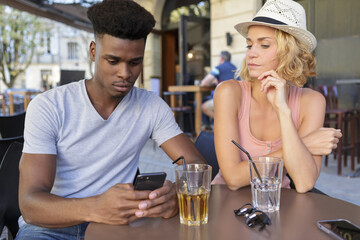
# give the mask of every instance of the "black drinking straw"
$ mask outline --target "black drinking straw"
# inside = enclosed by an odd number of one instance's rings
[[[190,194],[190,189],[188,173],[186,164],[185,160],[183,156],[180,156],[180,157],[173,161],[172,164],[174,164],[180,160],[181,158],[182,160],[183,166],[183,170],[185,173],[185,175],[187,183],[188,194]],[[196,222],[196,217],[195,212],[194,205],[192,197],[190,199],[191,203],[191,207],[193,215],[195,219],[194,219]]]
[[[262,180],[262,179],[254,162],[251,157],[249,153],[237,143],[233,140],[231,141],[242,151],[248,156],[248,158],[252,164],[257,175],[261,183],[263,183]]]
[[[189,194],[190,192],[190,188],[189,184],[187,168],[185,160],[183,156],[180,156],[180,157],[173,161],[172,163],[174,164],[181,159],[182,159],[183,166],[183,170],[184,170],[187,183],[187,187]]]
[[[247,155],[254,168],[255,171],[261,183],[263,183],[262,179],[255,164],[250,155],[246,150],[233,140],[231,141],[242,151]],[[272,206],[275,204],[273,202],[269,195],[269,200]]]

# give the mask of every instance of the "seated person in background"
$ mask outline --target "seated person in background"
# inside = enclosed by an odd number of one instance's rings
[[[315,75],[315,57],[311,52],[316,48],[316,39],[306,28],[306,18],[304,9],[300,4],[290,0],[269,0],[263,6],[252,21],[238,24],[234,27],[246,38],[247,46],[247,52],[241,69],[237,72],[244,81],[226,81],[217,87],[214,95],[215,111],[214,132],[217,157],[221,169],[212,183],[226,183],[230,189],[234,190],[250,184],[247,156],[230,141],[235,140],[253,156],[275,156],[284,159],[284,172],[282,187],[289,187],[289,182],[286,172],[290,175],[298,192],[305,192],[312,189],[320,173],[322,156],[330,153],[337,145],[341,136],[340,130],[329,128],[322,128],[325,114],[325,99],[320,93],[308,88],[302,88],[308,77]]]
[[[235,64],[234,66],[230,61],[231,61],[231,54],[227,51],[222,51],[220,54],[219,61],[219,65],[213,68],[210,73],[206,75],[204,79],[201,82],[201,86],[210,87],[215,86],[220,83],[227,80],[234,79],[234,75],[236,70]],[[214,111],[213,94],[213,90],[211,94],[203,104],[202,102],[202,110],[204,114],[211,118],[214,118]]]
[[[19,220],[20,228],[16,239],[83,239],[88,222],[112,224],[126,224],[143,217],[159,217],[170,218],[176,214],[178,207],[176,193],[173,182],[166,181],[163,187],[152,191],[134,191],[132,183],[138,168],[140,152],[149,138],[154,139],[172,160],[183,155],[188,163],[204,163],[203,159],[189,138],[181,132],[168,105],[159,97],[148,91],[133,86],[142,69],[146,39],[155,24],[154,16],[132,0],[107,0],[96,4],[88,9],[88,16],[94,26],[95,40],[90,43],[89,51],[91,60],[96,64],[93,78],[72,83],[50,90],[36,97],[30,104],[26,116],[24,149],[20,165],[20,174],[19,199],[22,216]]]

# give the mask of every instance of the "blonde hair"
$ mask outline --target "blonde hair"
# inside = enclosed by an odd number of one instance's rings
[[[277,57],[279,60],[279,64],[276,70],[277,73],[289,83],[296,86],[301,87],[307,82],[307,78],[316,76],[315,69],[316,62],[315,57],[307,48],[303,43],[299,42],[296,38],[289,34],[280,30],[275,29],[275,39],[277,42],[278,48],[277,53]],[[235,72],[235,77],[239,77],[244,80],[251,81],[251,80],[246,63],[246,57],[242,63],[241,67]]]

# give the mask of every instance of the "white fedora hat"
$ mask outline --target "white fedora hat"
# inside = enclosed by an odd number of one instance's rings
[[[248,30],[250,26],[255,25],[260,25],[272,27],[281,30],[290,34],[300,41],[306,45],[311,53],[316,47],[317,43],[316,39],[312,33],[307,30],[306,25],[306,16],[304,8],[298,3],[292,0],[268,0],[258,12],[252,21],[240,23],[234,26],[239,33],[245,37],[247,37]]]

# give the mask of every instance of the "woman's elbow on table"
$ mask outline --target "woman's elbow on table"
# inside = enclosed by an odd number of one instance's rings
[[[305,193],[309,191],[314,188],[316,181],[317,180],[310,179],[306,180],[308,181],[304,180],[299,183],[295,183],[296,191],[299,193]]]
[[[238,182],[236,179],[224,179],[226,183],[226,184],[230,190],[235,191],[241,188],[242,187],[246,186],[248,184],[239,184],[239,180]]]
[[[239,189],[240,187],[238,186],[234,186],[227,184],[228,188],[233,191],[235,191]]]

